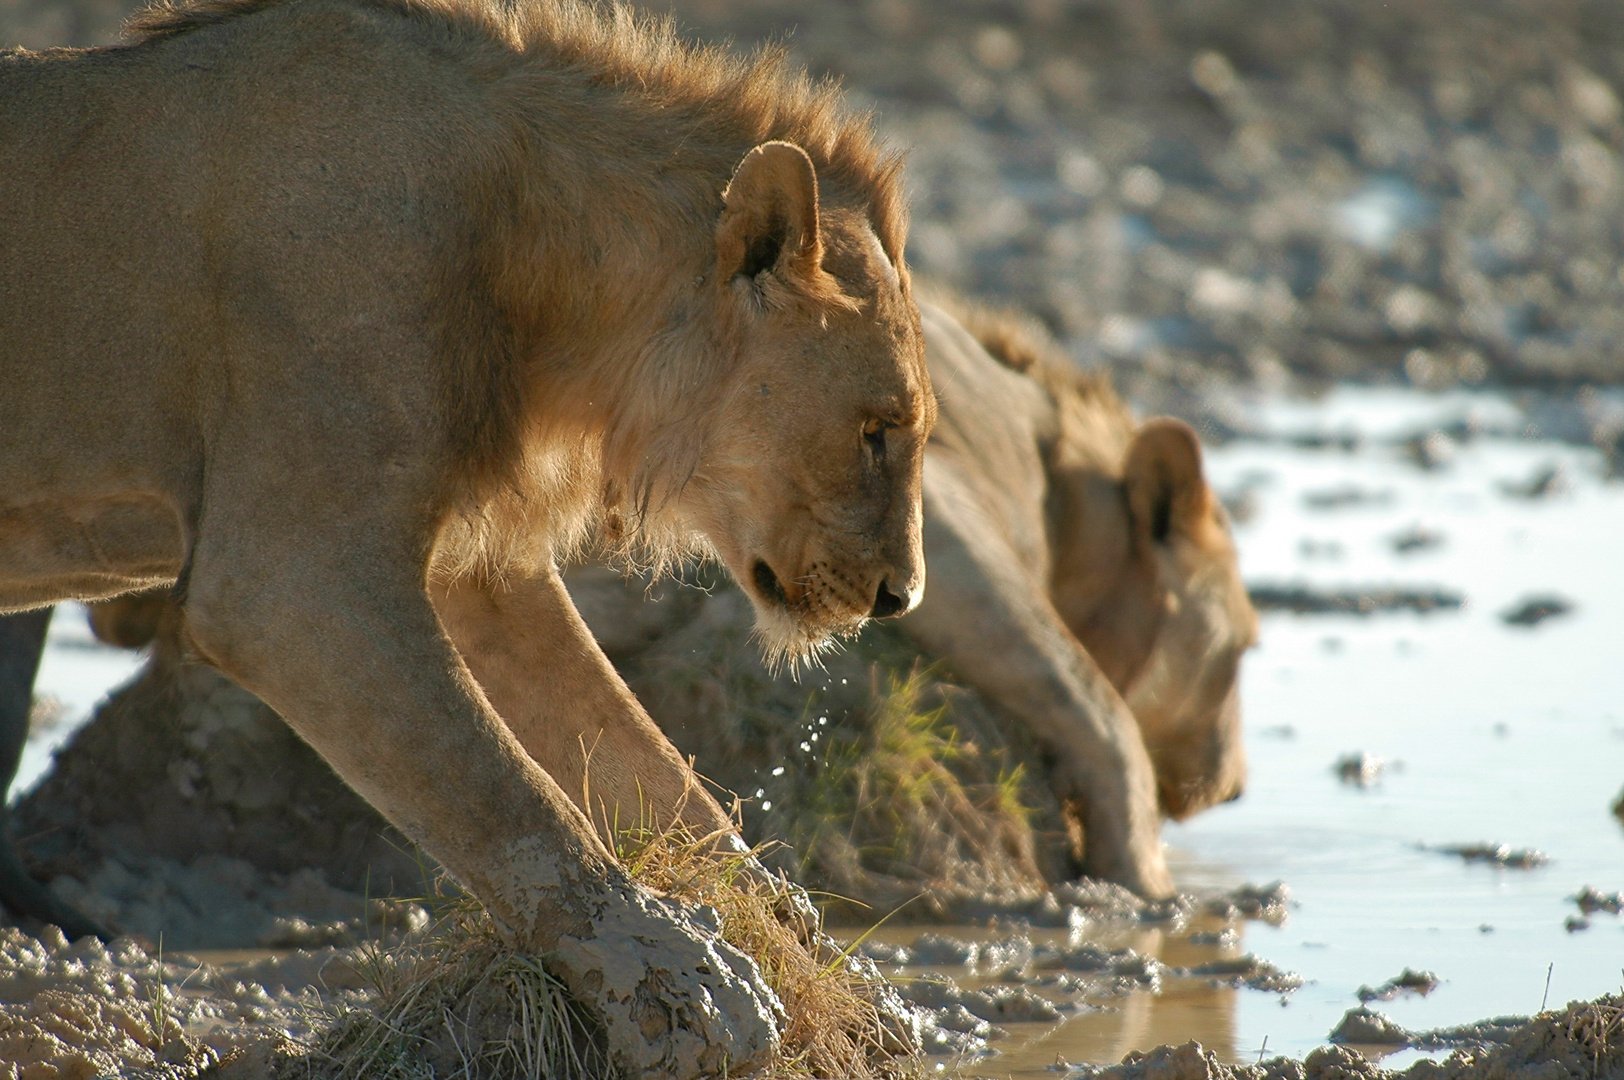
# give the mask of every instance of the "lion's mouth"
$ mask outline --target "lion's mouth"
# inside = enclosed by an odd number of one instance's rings
[[[782,607],[790,607],[790,601],[779,579],[770,566],[763,560],[758,559],[755,563],[752,572],[753,582],[758,592],[764,600]]]

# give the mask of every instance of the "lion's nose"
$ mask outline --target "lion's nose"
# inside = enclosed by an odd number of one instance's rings
[[[878,619],[894,617],[903,614],[909,606],[906,600],[893,591],[888,582],[882,581],[878,587],[874,604],[871,613],[871,617]]]

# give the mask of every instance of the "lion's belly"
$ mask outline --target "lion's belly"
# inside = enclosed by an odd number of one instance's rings
[[[0,613],[67,599],[96,599],[175,580],[180,570],[183,554],[180,529],[174,510],[161,498],[142,495],[123,495],[85,500],[37,502],[19,506],[0,504]]]

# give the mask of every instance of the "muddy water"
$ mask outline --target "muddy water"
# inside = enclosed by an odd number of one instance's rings
[[[1246,922],[1223,944],[1190,940],[1224,928],[1208,918],[1180,927],[1114,926],[1088,933],[1105,948],[1131,948],[1176,970],[1251,952],[1309,981],[1291,995],[1214,985],[1210,977],[1166,975],[1158,989],[1089,997],[1057,1024],[1008,1024],[1000,1055],[970,1069],[985,1075],[1042,1078],[1055,1060],[1113,1062],[1128,1051],[1197,1038],[1227,1061],[1256,1060],[1261,1048],[1300,1056],[1321,1043],[1358,996],[1408,968],[1434,971],[1442,982],[1429,996],[1406,995],[1373,1005],[1413,1031],[1538,1009],[1547,992],[1552,1005],[1617,989],[1624,977],[1624,923],[1603,911],[1572,932],[1564,924],[1582,913],[1569,899],[1587,884],[1607,892],[1624,888],[1624,828],[1609,809],[1624,787],[1624,482],[1603,483],[1600,455],[1587,449],[1516,437],[1530,419],[1504,398],[1341,390],[1318,403],[1267,403],[1251,418],[1270,438],[1235,442],[1208,453],[1209,470],[1220,492],[1246,495],[1254,514],[1236,529],[1248,581],[1322,589],[1409,585],[1459,593],[1460,610],[1339,615],[1268,614],[1243,676],[1252,777],[1244,799],[1165,832],[1177,876],[1187,889],[1286,880],[1297,903],[1283,926]],[[93,645],[79,613],[64,610],[55,622],[40,689],[63,700],[65,720],[31,742],[19,789],[46,767],[50,753],[103,692],[138,669],[140,657]],[[1401,438],[1469,416],[1495,434],[1429,448],[1441,467],[1421,469]],[[1539,850],[1550,862],[1531,869],[1500,868],[1436,850],[1481,842]],[[1531,596],[1565,598],[1575,610],[1528,627],[1506,625],[1501,616]],[[1506,493],[1553,465],[1566,490],[1535,500]],[[921,931],[887,926],[876,938],[907,945]],[[1005,937],[1010,931],[962,928],[963,936]],[[978,983],[962,968],[941,968],[970,988]],[[1400,551],[1394,540],[1406,532],[1423,541]],[[1345,780],[1337,761],[1361,753]],[[1039,931],[1039,940],[1064,941],[1063,931]]]

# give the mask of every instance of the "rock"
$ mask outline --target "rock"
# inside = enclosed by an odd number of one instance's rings
[[[1408,1044],[1409,1037],[1403,1028],[1382,1013],[1361,1006],[1349,1010],[1327,1038],[1333,1043],[1342,1044],[1391,1045],[1400,1046]]]
[[[1440,982],[1436,975],[1429,971],[1415,971],[1407,967],[1399,975],[1388,980],[1376,988],[1362,986],[1357,990],[1357,995],[1362,1004],[1375,1000],[1384,1001],[1393,999],[1404,993],[1412,993],[1425,996],[1437,988]]]
[[[1508,626],[1533,627],[1547,619],[1567,614],[1574,610],[1574,603],[1553,594],[1545,594],[1527,598],[1501,613],[1500,618]]]

